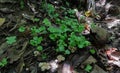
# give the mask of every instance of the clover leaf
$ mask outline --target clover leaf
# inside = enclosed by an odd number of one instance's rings
[[[43,47],[41,46],[37,46],[37,50],[40,51],[44,50],[43,49]]]
[[[43,23],[47,26],[51,26],[51,23],[49,19],[45,18],[43,21]]]
[[[20,32],[24,32],[25,31],[25,27],[24,26],[20,26],[18,30]]]
[[[90,72],[92,70],[92,66],[89,64],[87,64],[86,68],[85,66],[85,71]]]
[[[0,66],[3,67],[6,65],[8,64],[6,63],[8,63],[6,58],[3,58],[1,62],[0,60]]]
[[[69,50],[65,50],[65,54],[70,54],[70,51]]]
[[[35,38],[34,36],[32,40],[30,40],[30,44],[33,46],[38,46],[41,42],[43,39],[44,38],[40,37],[35,36]]]
[[[95,54],[96,50],[95,52],[95,49],[90,49],[90,53],[93,54]]]
[[[7,43],[10,44],[14,44],[12,43],[16,42],[16,36],[9,36],[11,37],[6,37]]]

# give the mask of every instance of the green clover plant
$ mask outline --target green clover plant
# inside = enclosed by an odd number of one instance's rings
[[[43,25],[44,24],[47,26],[51,26],[51,23],[49,19],[45,18],[43,21]]]
[[[50,41],[55,43],[56,44],[55,49],[56,52],[62,52],[63,54],[67,54],[66,55],[71,53],[71,50],[68,49],[68,47],[72,47],[83,48],[88,46],[92,44],[88,41],[86,39],[82,34],[82,32],[84,29],[84,28],[83,24],[80,24],[75,16],[75,11],[72,9],[64,10],[64,8],[61,8],[65,11],[67,12],[63,13],[63,17],[61,18],[58,17],[59,14],[55,12],[55,9],[53,5],[49,4],[48,3],[45,10],[50,17],[48,20],[48,18],[44,18],[42,22],[42,26],[41,24],[39,27],[35,26],[31,27],[31,33],[34,34],[32,41],[31,39],[30,42],[31,45],[36,47],[38,51],[42,51],[44,49],[42,48],[44,47],[40,46],[42,39],[45,39],[43,38],[37,37],[39,33],[40,35],[42,36],[43,34],[40,34],[40,33],[44,32],[45,30],[46,32],[45,34],[48,40],[50,40]],[[43,7],[44,8],[46,4],[44,2]],[[54,17],[54,14],[56,14],[56,17]],[[54,21],[54,24],[52,24],[53,22],[51,21]]]
[[[90,72],[92,70],[92,66],[89,64],[87,64],[86,68],[85,66],[85,71]]]
[[[24,26],[20,26],[18,30],[20,32],[24,32],[25,31],[25,27]]]
[[[25,0],[20,0],[20,8],[23,9],[24,9],[25,6],[24,1]]]
[[[8,44],[12,44],[16,42],[16,36],[8,36],[10,37],[6,37],[7,42]]]
[[[96,52],[95,49],[90,49],[90,53],[93,54],[97,53]]]
[[[3,58],[0,62],[0,67],[5,67],[3,66],[7,65],[7,63],[8,63],[6,58]]]
[[[37,36],[33,37],[32,41],[31,39],[30,41],[30,44],[33,46],[37,46],[42,42],[43,38],[42,37],[38,37]]]

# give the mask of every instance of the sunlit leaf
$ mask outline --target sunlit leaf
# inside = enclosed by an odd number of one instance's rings
[[[91,11],[86,11],[85,14],[87,17],[91,16],[91,14],[92,16]]]

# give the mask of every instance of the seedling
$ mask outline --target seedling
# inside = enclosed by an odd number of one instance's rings
[[[58,49],[59,52],[64,52],[65,50],[64,46],[59,46]]]
[[[39,22],[41,20],[39,18],[35,18],[34,17],[33,22]]]
[[[51,4],[47,3],[43,3],[42,8],[45,9],[46,13],[47,12],[49,16],[53,18],[53,16],[55,12],[55,7]]]
[[[9,36],[11,37],[6,37],[7,42],[8,44],[12,44],[16,42],[16,36]]]
[[[24,26],[20,26],[18,30],[20,32],[24,32],[25,31],[25,27]]]
[[[81,33],[84,29],[84,25],[83,27],[81,23],[80,25],[78,21],[76,17],[75,19],[75,11],[72,9],[68,9],[66,12],[66,16],[63,16],[63,17],[61,20],[58,16],[57,18],[58,14],[56,12],[55,14],[55,9],[53,5],[49,4],[43,4],[43,6],[44,7],[46,7],[46,10],[47,12],[50,17],[54,17],[54,13],[56,17],[54,19],[54,25],[52,25],[51,18],[47,19],[49,18],[44,18],[42,23],[44,23],[39,27],[33,26],[31,29],[31,33],[34,34],[36,34],[31,41],[30,39],[30,44],[33,46],[37,47],[38,52],[39,51],[42,51],[43,50],[42,46],[39,46],[42,40],[43,39],[41,39],[38,37],[35,36],[44,31],[47,31],[47,33],[46,33],[49,37],[51,42],[55,41],[54,42],[56,43],[56,47],[55,47],[56,52],[60,52],[66,55],[70,54],[71,52],[72,51],[68,49],[68,46],[71,47],[83,48],[90,45],[90,42],[86,40],[87,39],[83,36],[82,35]],[[44,58],[44,54],[42,57]],[[44,6],[44,5],[48,5],[46,6]],[[41,33],[40,35],[42,35]]]
[[[8,63],[6,58],[3,58],[0,62],[0,67],[5,67],[3,66],[7,65],[7,63]]]
[[[47,26],[51,26],[51,23],[49,19],[45,18],[43,21],[43,25],[44,24]]]
[[[23,9],[24,9],[25,5],[24,4],[24,0],[20,0],[20,8]]]
[[[47,54],[43,53],[45,54],[42,54],[41,56],[43,60],[47,58]]]
[[[96,50],[95,52],[95,49],[90,49],[90,53],[93,54],[95,54]]]
[[[56,34],[50,34],[49,36],[51,40],[55,41],[58,35]]]
[[[41,46],[37,46],[37,50],[40,51],[44,50],[43,49],[43,47]]]
[[[85,71],[90,72],[92,70],[92,66],[89,64],[87,64],[86,68],[85,66]]]
[[[71,52],[69,50],[65,50],[65,54],[70,54]]]
[[[39,28],[35,26],[33,26],[32,28],[31,26],[31,31],[32,35],[34,35],[42,32],[46,30],[47,29],[43,26],[39,27]]]
[[[61,33],[63,31],[61,29],[53,26],[51,26],[48,28],[48,32],[49,31],[52,33]]]
[[[41,42],[43,39],[44,38],[40,37],[35,36],[35,38],[34,36],[32,40],[30,40],[30,44],[33,46],[38,46]]]

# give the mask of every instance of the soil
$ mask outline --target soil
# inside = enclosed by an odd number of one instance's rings
[[[120,23],[120,1],[112,0],[113,1],[106,0],[106,5],[102,6],[96,6],[96,10],[95,12],[101,17],[99,18],[91,14],[92,15],[85,18],[88,18],[98,26],[94,28],[90,28],[90,34],[86,35],[82,35],[88,40],[91,42],[91,45],[83,48],[82,49],[78,49],[78,47],[74,47],[71,49],[75,50],[74,52],[69,54],[70,55],[66,55],[62,53],[56,52],[54,48],[57,46],[56,43],[58,41],[50,41],[50,39],[47,34],[42,35],[42,37],[45,37],[41,43],[41,44],[45,49],[41,52],[37,51],[34,46],[33,47],[30,43],[30,39],[32,39],[32,37],[30,29],[33,25],[37,27],[42,25],[42,22],[44,18],[52,18],[50,17],[56,14],[53,14],[49,17],[49,13],[45,11],[46,6],[43,8],[42,6],[44,2],[51,4],[56,8],[56,12],[59,13],[59,17],[62,19],[64,15],[61,13],[68,9],[76,9],[85,16],[85,12],[88,10],[87,7],[89,3],[86,2],[91,0],[80,1],[82,0],[74,0],[76,1],[70,0],[44,0],[0,0],[0,64],[2,63],[3,58],[7,59],[7,64],[4,65],[6,66],[0,66],[0,73],[65,73],[61,71],[65,68],[64,65],[66,65],[70,66],[70,72],[67,73],[120,73],[120,63],[120,59],[119,59],[118,64],[113,64],[115,63],[109,64],[108,61],[110,60],[106,55],[106,49],[115,48],[117,48],[117,52],[120,52]],[[49,63],[52,61],[56,60],[56,56],[63,54],[65,58],[65,60],[61,62],[58,62],[58,68],[53,72],[51,72],[51,69],[43,71],[41,69],[38,64],[44,62]],[[8,36],[15,36],[17,37],[16,42],[12,44],[8,44],[7,41],[6,37],[10,37]],[[88,65],[88,64],[92,66],[91,70],[87,72],[85,69],[86,65]],[[23,32],[19,32],[19,30],[20,26],[25,26],[26,30]],[[52,25],[56,27],[54,19],[51,19]],[[95,50],[95,53],[93,54],[89,51],[91,48]],[[107,9],[107,2],[108,4],[112,4],[111,8],[108,8],[108,12]],[[80,22],[79,18],[75,13],[74,15],[78,20]],[[100,0],[95,0],[95,3],[102,1]],[[66,8],[65,10],[61,10],[60,7]],[[85,19],[87,20],[82,21],[82,23],[84,23],[89,20]],[[120,58],[120,53],[119,55],[118,53],[117,58]],[[40,36],[42,33],[37,34]],[[90,11],[94,14],[94,11]],[[38,18],[35,21],[34,18]],[[76,72],[71,72],[73,70]],[[103,50],[102,51],[102,52],[99,51]]]

